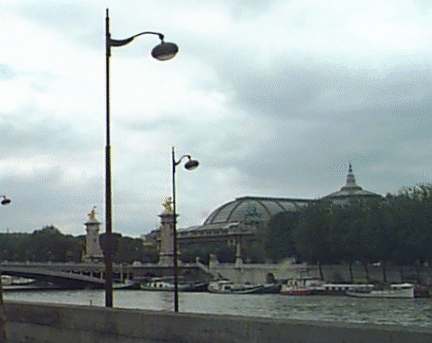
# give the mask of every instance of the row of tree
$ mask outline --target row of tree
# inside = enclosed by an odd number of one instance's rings
[[[0,261],[37,262],[81,262],[85,249],[85,236],[81,236],[75,237],[71,235],[64,235],[59,229],[54,226],[47,226],[39,230],[35,230],[33,233],[4,233],[0,234]],[[157,260],[157,252],[153,249],[144,249],[141,239],[137,239],[129,237],[124,237],[115,233],[114,238],[116,247],[113,259],[114,263],[131,263],[134,261],[149,262],[153,262]]]
[[[396,195],[388,195],[381,200],[352,200],[340,206],[328,201],[319,201],[311,204],[298,213],[283,213],[273,217],[264,235],[266,255],[275,261],[291,256],[295,256],[300,260],[320,265],[330,263],[348,263],[352,276],[352,264],[357,261],[362,263],[368,276],[367,266],[371,263],[378,262],[382,265],[384,282],[386,278],[386,268],[387,264],[404,265],[418,265],[425,262],[432,263],[432,185],[427,184],[404,189]]]
[[[35,231],[32,233],[4,233],[0,234],[0,261],[33,262],[80,262],[85,252],[85,236],[81,235],[76,237],[64,234],[57,228],[51,225]],[[157,248],[152,246],[144,246],[141,239],[124,236],[117,233],[113,233],[113,249],[114,253],[113,260],[116,263],[130,263],[137,261],[148,263],[153,263],[157,262],[159,258]],[[182,249],[180,259],[184,262],[194,262],[197,256],[204,263],[208,263],[209,254],[213,253],[217,255],[221,262],[230,262],[234,261],[234,248],[226,246],[219,246],[214,249],[207,247],[202,247],[196,246],[194,247]],[[105,234],[100,234],[100,241],[102,250],[104,246]]]
[[[61,262],[72,261],[79,261],[81,258],[82,249],[84,241],[84,236],[76,238],[70,235],[63,235],[58,229],[53,226],[47,226],[40,230],[36,230],[32,233],[4,233],[0,234],[0,260],[17,261],[31,261],[36,262],[57,261]]]

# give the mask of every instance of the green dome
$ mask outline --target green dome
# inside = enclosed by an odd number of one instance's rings
[[[281,212],[291,212],[296,211],[310,202],[310,200],[300,199],[277,198],[261,197],[253,197],[247,196],[245,197],[241,197],[222,205],[212,212],[207,218],[204,223],[204,225],[221,223],[240,222],[244,222],[250,219],[262,221],[269,221],[271,217]]]

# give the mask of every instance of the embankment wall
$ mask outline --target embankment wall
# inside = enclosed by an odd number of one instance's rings
[[[270,273],[277,279],[297,278],[300,276],[308,276],[319,277],[319,271],[317,265],[307,265],[283,263],[279,264],[226,264],[218,263],[209,265],[209,272],[214,276],[221,276],[234,282],[245,283],[243,282],[258,283],[264,283]],[[432,285],[432,267],[421,267],[417,268],[410,266],[388,266],[386,272],[387,282],[417,282],[417,280],[426,285]],[[322,269],[325,282],[351,282],[348,265],[339,264],[341,265],[323,265]],[[382,266],[372,265],[368,265],[369,280],[373,282],[383,282],[383,273]],[[362,265],[356,264],[352,266],[353,276],[355,282],[366,282],[366,272]]]
[[[422,329],[411,329],[392,326],[383,326],[288,320],[277,320],[260,318],[182,313],[119,309],[108,309],[101,307],[9,302],[5,305],[7,320],[7,334],[9,343],[92,343],[96,342],[113,343],[162,343],[274,343],[279,342],[314,343],[341,343],[345,342],[356,343],[432,343],[432,330]]]

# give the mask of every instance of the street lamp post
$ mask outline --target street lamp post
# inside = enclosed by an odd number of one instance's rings
[[[177,241],[177,233],[176,226],[177,222],[176,203],[176,184],[175,182],[176,168],[185,158],[187,161],[184,165],[185,169],[192,170],[198,167],[199,163],[197,160],[192,159],[190,155],[183,155],[180,159],[176,160],[175,155],[175,149],[176,148],[172,147],[172,186],[173,220],[173,263],[174,285],[174,311],[179,312],[178,290],[178,264]]]
[[[151,54],[154,58],[162,61],[172,59],[178,51],[177,45],[173,43],[165,42],[163,34],[158,32],[146,31],[137,34],[125,39],[112,39],[109,24],[109,10],[106,9],[105,27],[106,29],[106,135],[105,158],[105,194],[106,248],[104,252],[105,268],[105,307],[113,307],[113,296],[112,263],[112,202],[111,173],[110,117],[110,60],[112,47],[120,47],[128,44],[133,41],[136,37],[143,35],[155,35],[159,37],[160,43],[152,49]]]
[[[6,342],[6,330],[5,332],[6,317],[4,307],[3,296],[3,292],[1,278],[1,272],[0,274],[0,343],[5,342]],[[1,195],[0,198],[2,199],[0,202],[1,205],[7,205],[11,203],[11,200],[4,195]]]

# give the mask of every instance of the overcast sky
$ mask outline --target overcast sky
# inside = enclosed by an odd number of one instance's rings
[[[200,161],[200,167],[191,173],[182,168],[177,171],[179,228],[201,223],[212,210],[237,197],[249,195],[284,197],[317,198],[339,189],[344,183],[349,161],[353,164],[358,183],[366,189],[379,193],[397,192],[401,187],[432,181],[432,72],[432,3],[426,0],[338,1],[287,0],[283,1],[167,1],[1,0],[0,5],[0,138],[0,194],[7,194],[14,202],[1,210],[0,232],[14,231],[31,232],[53,223],[65,233],[84,234],[85,215],[96,205],[100,221],[104,221],[105,70],[104,29],[105,8],[110,8],[112,38],[122,39],[146,30],[164,32],[167,41],[175,41],[181,49],[175,59],[164,63],[151,58],[150,51],[159,41],[154,35],[140,37],[126,47],[113,48],[111,62],[113,199],[114,231],[137,237],[157,226],[162,200],[171,194],[170,146],[175,146],[179,157],[187,152]]]

